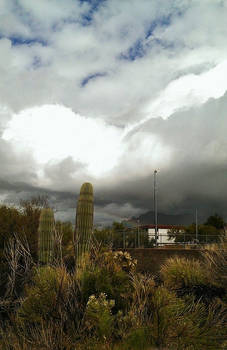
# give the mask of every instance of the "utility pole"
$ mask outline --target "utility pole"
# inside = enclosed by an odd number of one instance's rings
[[[197,208],[196,209],[195,214],[196,228],[196,242],[198,245],[198,221]]]
[[[158,244],[158,231],[157,214],[157,187],[156,180],[157,170],[154,170],[154,213],[155,229],[155,245],[157,248]]]
[[[140,238],[139,225],[139,218],[137,221],[137,236],[138,244],[138,248],[140,248]]]

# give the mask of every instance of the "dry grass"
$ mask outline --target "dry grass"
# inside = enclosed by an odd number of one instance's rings
[[[201,265],[199,261],[193,260],[189,260],[185,258],[178,258],[177,257],[168,259],[166,263],[161,267],[161,276],[166,287],[172,290],[176,290],[197,285],[203,285],[208,283],[208,278],[205,271]]]
[[[204,264],[210,275],[210,278],[227,291],[227,241],[225,240],[219,244],[215,244],[207,245],[205,248],[204,254],[205,262]]]

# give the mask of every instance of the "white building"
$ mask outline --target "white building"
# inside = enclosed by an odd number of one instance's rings
[[[169,232],[174,229],[175,230],[182,230],[183,228],[182,226],[168,225],[157,225],[157,242],[159,246],[165,245],[172,244],[175,242],[175,238],[169,239],[169,237],[168,232]],[[148,232],[149,240],[154,239],[155,239],[155,225],[153,224],[149,224],[151,225],[145,225],[139,226],[143,229],[147,230]]]

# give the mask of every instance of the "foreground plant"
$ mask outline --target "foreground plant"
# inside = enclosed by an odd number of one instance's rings
[[[94,203],[93,190],[93,185],[89,183],[85,183],[81,186],[79,198],[77,203],[76,218],[75,224],[74,241],[75,247],[76,265],[79,267],[84,254],[88,253],[90,249],[91,239],[93,228]]]
[[[54,240],[55,224],[53,210],[49,208],[43,208],[41,211],[39,222],[38,233],[38,258],[40,263],[43,264],[47,264],[52,263],[53,259],[54,247]]]
[[[67,302],[70,294],[70,278],[64,268],[56,268],[48,266],[37,268],[34,271],[34,276],[32,280],[32,285],[28,285],[25,290],[26,296],[22,302],[21,306],[18,311],[18,319],[26,323],[35,323],[40,324],[44,321],[59,319],[63,314],[64,306]]]
[[[176,292],[178,296],[182,297],[185,296],[193,296],[197,300],[202,300],[207,303],[211,302],[214,298],[223,296],[223,288],[215,282],[215,280],[211,278],[211,275],[208,269],[200,261],[194,260],[189,260],[185,258],[178,258],[177,257],[168,259],[166,263],[161,267],[161,277],[165,285],[168,289]]]
[[[135,269],[136,263],[128,253],[107,251],[100,250],[95,253],[95,256],[88,258],[88,259],[82,270],[77,271],[77,276],[80,281],[82,294],[84,302],[88,301],[90,295],[98,296],[101,293],[106,293],[109,299],[115,300],[114,312],[116,313],[119,310],[126,310],[130,302],[130,298],[132,290],[132,287],[130,279],[130,275]]]
[[[112,309],[115,304],[114,300],[108,300],[106,293],[101,293],[98,297],[91,295],[88,300],[86,309],[85,314],[85,320],[86,330],[94,337],[105,342],[109,342],[111,338],[114,328],[114,317],[112,313]]]
[[[35,350],[39,349],[52,350],[111,350],[149,350],[153,349],[184,350],[210,350],[225,349],[227,311],[224,299],[213,298],[208,305],[202,298],[197,299],[194,293],[194,286],[210,283],[210,271],[203,275],[204,267],[199,263],[178,260],[174,259],[168,262],[162,269],[162,275],[163,283],[156,284],[152,276],[136,273],[136,263],[127,252],[115,252],[103,250],[101,246],[93,246],[90,254],[85,254],[83,262],[74,274],[69,274],[63,266],[43,266],[34,269],[32,278],[26,286],[24,295],[20,302],[18,310],[11,313],[8,323],[0,324],[0,348],[4,350]],[[224,276],[222,271],[219,276]]]
[[[205,259],[205,264],[204,262],[205,267],[209,273],[211,278],[214,282],[225,290],[225,293],[227,293],[227,240],[223,240],[222,242],[218,244],[207,245],[203,255]]]

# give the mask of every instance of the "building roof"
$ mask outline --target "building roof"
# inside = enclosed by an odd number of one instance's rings
[[[183,229],[184,227],[185,226],[175,225],[166,225],[158,224],[157,227],[159,229]],[[151,228],[155,228],[155,224],[149,224],[147,225],[140,225],[140,228],[147,229]]]

